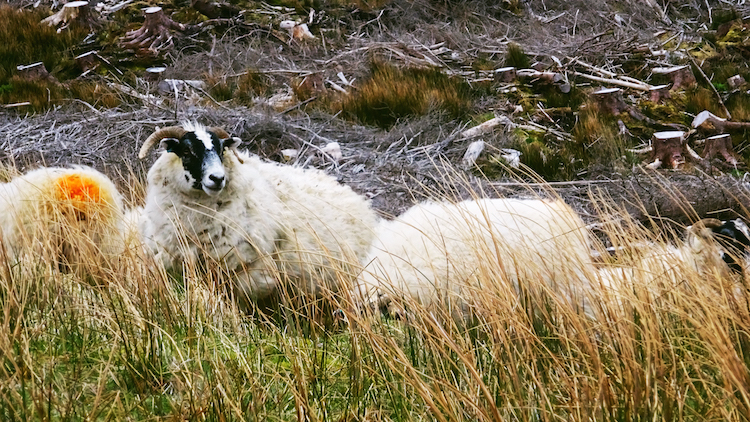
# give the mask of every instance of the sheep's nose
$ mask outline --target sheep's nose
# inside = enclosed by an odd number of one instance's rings
[[[215,185],[219,186],[223,183],[224,179],[224,175],[220,175],[212,174],[208,176],[210,177],[209,178]]]

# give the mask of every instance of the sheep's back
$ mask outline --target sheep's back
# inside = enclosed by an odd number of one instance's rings
[[[75,168],[40,168],[18,177],[5,184],[0,185],[0,225],[3,231],[3,243],[17,255],[22,254],[26,248],[32,245],[46,249],[64,249],[51,252],[66,254],[69,261],[77,259],[71,255],[105,254],[111,257],[121,252],[123,245],[122,233],[123,221],[123,211],[122,198],[111,180],[101,173],[90,168],[79,167]]]
[[[319,170],[277,165],[254,159],[259,172],[273,186],[282,205],[278,221],[286,233],[286,241],[278,246],[282,264],[289,272],[304,276],[328,278],[328,282],[350,278],[351,274],[339,274],[354,271],[351,267],[365,257],[372,240],[377,219],[367,200],[347,186],[339,183],[335,178]]]
[[[406,294],[428,305],[447,295],[469,296],[475,294],[518,291],[521,283],[526,283],[525,288],[543,285],[571,294],[570,289],[585,288],[585,280],[591,264],[588,235],[582,220],[562,201],[503,199],[481,199],[454,204],[430,202],[416,205],[395,220],[382,222],[378,228],[376,239],[366,261],[369,266],[360,277],[358,293],[371,303],[386,290],[392,295]]]

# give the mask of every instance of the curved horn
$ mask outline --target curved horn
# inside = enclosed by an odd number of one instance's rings
[[[226,139],[230,138],[230,135],[223,128],[219,127],[212,127],[208,128],[208,131],[212,132],[220,139]]]
[[[712,229],[720,227],[724,224],[724,222],[715,218],[704,218],[695,223],[694,226],[696,226],[700,228],[707,228]]]
[[[180,126],[171,126],[160,129],[158,129],[145,140],[139,152],[139,159],[145,158],[150,149],[158,142],[165,138],[181,138],[186,132],[186,130]]]

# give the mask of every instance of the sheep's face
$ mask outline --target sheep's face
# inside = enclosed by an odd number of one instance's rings
[[[182,175],[184,179],[184,186],[186,191],[201,191],[210,196],[216,196],[222,191],[227,182],[227,175],[224,164],[224,148],[233,148],[239,143],[239,139],[230,137],[222,139],[213,132],[201,126],[197,126],[184,128],[188,131],[180,138],[165,138],[160,141],[163,148],[168,152],[174,153],[180,158],[184,171]]]
[[[722,260],[735,272],[742,273],[742,267],[741,263],[746,255],[750,246],[750,231],[747,225],[743,220],[739,219],[724,221],[719,227],[711,228],[717,241],[722,248],[721,255]]]
[[[699,254],[703,251],[715,251],[717,246],[720,259],[734,272],[739,274],[743,274],[743,264],[747,259],[750,249],[750,230],[742,218],[723,221],[712,219],[706,219],[688,228],[686,241],[693,252]]]

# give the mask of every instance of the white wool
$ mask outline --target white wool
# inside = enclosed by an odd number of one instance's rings
[[[209,196],[198,190],[188,191],[177,188],[184,173],[181,160],[176,154],[163,152],[149,171],[146,201],[140,223],[140,230],[146,244],[167,268],[181,269],[184,263],[216,262],[233,277],[240,299],[256,300],[265,298],[282,286],[291,286],[301,292],[317,294],[328,288],[335,292],[350,288],[357,264],[364,256],[371,241],[377,219],[367,200],[322,171],[279,165],[227,149],[222,157],[226,175],[226,187],[215,195]]]
[[[103,174],[89,167],[61,168],[38,168],[0,185],[0,227],[4,251],[16,260],[26,257],[60,260],[64,258],[68,265],[77,265],[79,256],[90,261],[93,254],[101,254],[108,258],[117,257],[125,247],[123,233],[123,204],[121,196],[112,181]],[[88,198],[82,201],[68,200],[60,195],[61,180],[83,180],[96,186],[98,191],[97,202]]]
[[[359,278],[354,296],[370,308],[398,310],[399,306],[392,303],[402,296],[414,299],[429,308],[448,303],[464,307],[478,297],[521,288],[544,288],[560,294],[574,306],[586,306],[587,278],[593,268],[587,231],[580,217],[564,202],[532,199],[480,199],[458,203],[429,202],[416,205],[394,220],[381,222],[368,256],[364,262],[368,266]]]

